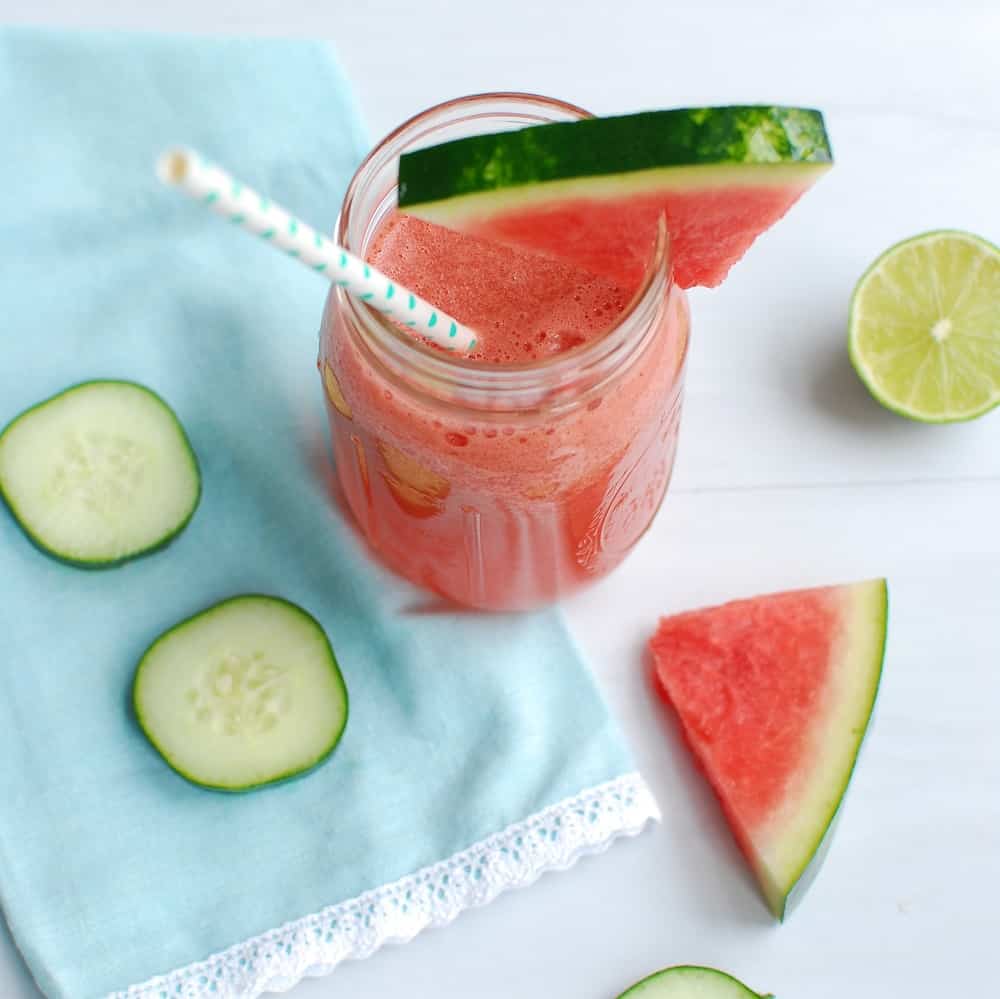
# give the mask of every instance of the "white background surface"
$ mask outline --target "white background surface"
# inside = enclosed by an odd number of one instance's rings
[[[938,226],[967,228],[1000,242],[1000,6],[995,3],[724,3],[621,0],[352,3],[299,0],[0,0],[0,21],[314,36],[336,40],[374,137],[426,105],[460,94],[493,89],[532,89],[574,101],[600,113],[693,103],[774,101],[819,106],[826,114],[839,165],[716,291],[692,295],[695,328],[679,463],[671,493],[653,529],[622,570],[568,606],[569,617],[665,811],[664,825],[457,921],[293,990],[294,999],[421,997],[437,999],[611,999],[627,984],[660,966],[681,962],[717,964],[783,999],[929,999],[1000,994],[994,963],[1000,915],[1000,412],[969,425],[923,428],[885,413],[871,401],[849,368],[844,347],[847,302],[853,283],[875,255],[896,239]],[[645,683],[642,648],[659,614],[743,595],[877,575],[889,576],[892,608],[888,655],[878,715],[823,872],[785,926],[771,926],[713,801]],[[0,928],[0,997],[38,999],[28,974]]]

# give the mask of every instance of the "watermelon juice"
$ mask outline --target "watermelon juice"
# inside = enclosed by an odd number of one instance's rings
[[[320,359],[338,476],[346,501],[368,542],[389,566],[413,581],[461,604],[495,610],[525,609],[545,604],[610,571],[620,562],[652,521],[669,481],[676,446],[689,319],[684,293],[672,283],[662,235],[640,287],[625,287],[566,265],[459,234],[395,213],[395,165],[400,153],[416,144],[584,115],[577,107],[521,95],[486,95],[441,105],[408,122],[380,144],[358,171],[345,199],[337,238],[393,277],[480,332],[481,349],[466,359],[429,346],[334,288],[329,295],[321,333]]]

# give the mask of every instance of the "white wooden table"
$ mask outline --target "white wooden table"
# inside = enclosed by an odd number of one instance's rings
[[[763,3],[577,0],[560,5],[533,0],[485,4],[432,0],[353,4],[307,0],[0,0],[0,20],[306,35],[336,39],[374,136],[439,99],[489,89],[526,89],[563,97],[602,113],[692,103],[774,101],[824,108],[839,164],[775,231],[764,238],[721,289],[692,295],[695,327],[679,463],[670,496],[650,534],[622,569],[566,609],[666,815],[662,826],[455,922],[294,989],[294,999],[421,997],[436,999],[609,999],[631,981],[660,966],[678,962],[713,963],[787,999],[922,999],[999,994],[994,965],[1000,917],[1000,413],[954,428],[912,425],[879,409],[855,378],[845,354],[846,308],[853,283],[873,257],[894,240],[935,226],[967,228],[1000,242],[1000,5],[994,3]],[[886,672],[876,721],[823,872],[789,922],[775,928],[763,910],[714,802],[644,683],[642,648],[660,613],[759,592],[885,574],[890,581],[892,607]],[[0,930],[0,997],[37,999],[38,994],[4,931]],[[393,37],[421,53],[419,63],[392,54]]]

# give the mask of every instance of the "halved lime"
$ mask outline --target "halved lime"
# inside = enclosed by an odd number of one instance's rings
[[[981,238],[961,231],[943,230],[924,233],[894,245],[874,262],[856,285],[850,308],[849,351],[853,366],[874,397],[891,410],[915,420],[938,423],[973,419],[1000,404],[1000,250]]]

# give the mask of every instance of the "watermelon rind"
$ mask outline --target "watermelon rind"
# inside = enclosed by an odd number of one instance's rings
[[[413,215],[415,206],[449,201],[437,211],[467,211],[469,200],[492,196],[494,206],[506,202],[515,188],[530,187],[535,190],[517,192],[517,204],[528,204],[533,196],[543,201],[578,190],[594,196],[603,189],[594,179],[606,178],[603,190],[620,194],[623,183],[636,190],[670,183],[682,187],[733,183],[785,184],[801,175],[826,170],[832,165],[832,153],[821,112],[812,109],[772,106],[728,106],[654,111],[539,125],[514,131],[475,135],[403,154],[399,166],[398,205]]]
[[[842,597],[845,603],[841,646],[831,673],[839,688],[833,695],[837,707],[825,715],[826,729],[815,757],[826,762],[825,769],[811,774],[807,791],[794,800],[795,815],[777,812],[769,822],[773,837],[770,850],[755,867],[767,902],[775,917],[783,921],[788,909],[788,897],[815,858],[838,814],[852,776],[871,719],[881,679],[885,650],[888,614],[888,590],[885,578],[842,587]]]
[[[654,973],[636,983],[618,997],[618,999],[775,999],[771,994],[762,995],[753,991],[732,976],[716,969],[697,966],[674,966]]]

